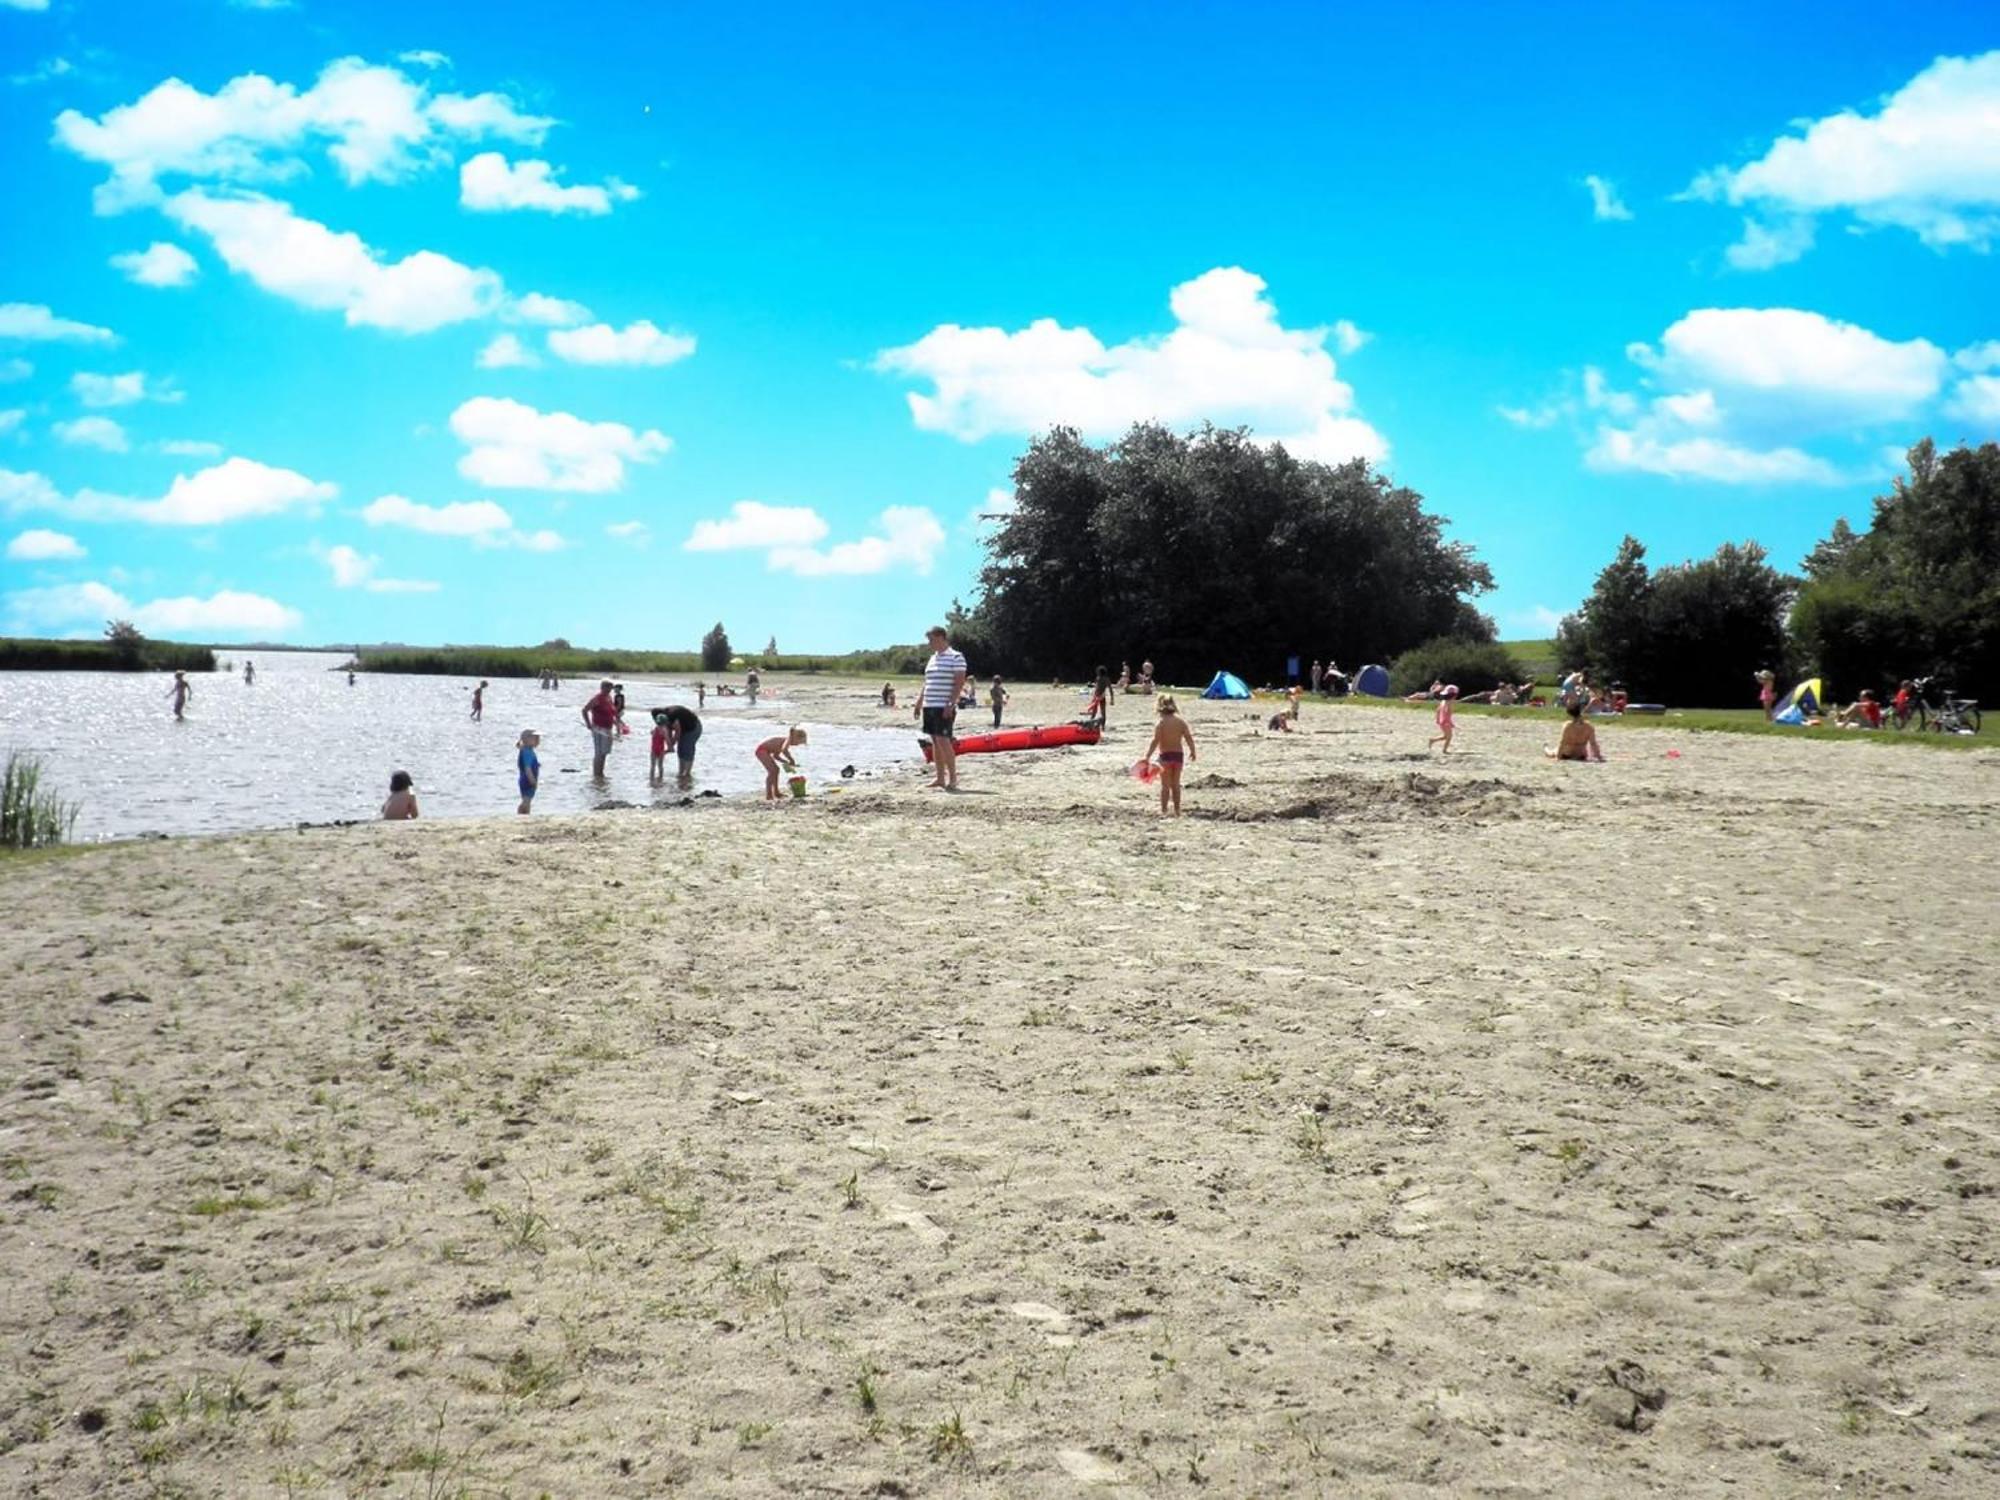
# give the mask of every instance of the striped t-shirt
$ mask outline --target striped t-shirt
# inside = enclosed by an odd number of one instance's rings
[[[954,686],[959,673],[968,673],[967,661],[962,653],[948,646],[930,656],[926,666],[921,706],[929,708],[955,707]]]

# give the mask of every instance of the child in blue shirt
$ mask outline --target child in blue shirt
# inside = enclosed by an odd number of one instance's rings
[[[540,764],[536,749],[540,741],[539,733],[531,728],[523,731],[517,743],[518,747],[517,763],[520,798],[518,813],[528,815],[539,785]]]

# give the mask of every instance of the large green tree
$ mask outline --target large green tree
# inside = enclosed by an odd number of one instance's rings
[[[1282,674],[1286,656],[1384,661],[1421,641],[1444,635],[1492,636],[1491,623],[1471,606],[1471,597],[1492,587],[1491,575],[1466,546],[1443,538],[1444,519],[1425,511],[1421,495],[1393,484],[1360,460],[1337,466],[1299,460],[1238,430],[1205,427],[1188,436],[1142,423],[1108,446],[1094,446],[1064,427],[1035,440],[1014,467],[1016,506],[990,535],[979,600],[962,628],[978,637],[999,671],[1080,675],[1096,665],[1151,659],[1164,680],[1192,681],[1224,666],[1258,679]]]
[[[1755,697],[1750,675],[1762,668],[1786,671],[1785,612],[1795,583],[1769,565],[1764,549],[1754,542],[1721,545],[1712,557],[1648,571],[1643,545],[1628,535],[1579,611],[1562,622],[1558,632],[1558,654],[1564,669],[1587,668],[1601,681],[1623,682],[1633,697],[1691,706],[1738,706]]]
[[[1990,695],[2000,690],[2000,445],[1962,446],[1940,456],[1928,437],[1908,450],[1908,473],[1896,479],[1889,494],[1876,498],[1871,529],[1857,535],[1843,518],[1805,560],[1808,579],[1791,613],[1791,633],[1802,658],[1829,679],[1829,689],[1844,697],[1866,687],[1884,689],[1901,677],[1942,674],[1962,693]]]

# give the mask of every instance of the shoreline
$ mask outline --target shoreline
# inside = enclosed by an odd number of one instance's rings
[[[1178,822],[1124,773],[1144,746],[1151,704],[1120,698],[1101,746],[966,760],[958,798],[905,777],[776,809],[722,799],[699,820],[542,815],[126,843],[83,857],[0,862],[16,919],[0,937],[13,1061],[0,1070],[1,1338],[38,1354],[0,1372],[1,1490],[46,1494],[402,1489],[439,1474],[473,1490],[591,1495],[1162,1492],[1342,1491],[1820,1495],[1837,1486],[1971,1496],[2000,1475],[1987,1394],[2000,1383],[1983,1258],[2000,1155],[1994,1123],[1991,893],[2000,883],[1992,756],[1880,757],[1762,736],[1694,735],[1677,747],[1601,725],[1609,765],[1545,762],[1546,723],[1462,717],[1463,757],[1425,756],[1423,718],[1307,706],[1300,734],[1262,734],[1267,704],[1184,703],[1200,746]],[[1072,701],[1043,687],[1018,692],[1022,723]],[[1920,881],[1894,847],[1920,848],[1953,878]]]

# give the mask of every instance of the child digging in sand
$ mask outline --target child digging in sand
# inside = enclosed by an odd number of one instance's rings
[[[1186,721],[1179,715],[1174,697],[1168,693],[1157,700],[1157,729],[1142,760],[1149,762],[1156,760],[1160,769],[1159,792],[1161,815],[1179,816],[1181,812],[1181,784],[1184,761],[1198,759],[1193,736]]]
[[[1427,748],[1442,743],[1442,754],[1449,754],[1455,727],[1452,710],[1458,694],[1457,685],[1447,685],[1442,690],[1435,716],[1435,721],[1440,733],[1427,741]]]
[[[766,800],[779,800],[779,768],[781,764],[788,770],[796,770],[796,762],[791,753],[792,747],[807,744],[807,731],[801,726],[792,726],[786,733],[769,738],[756,746],[755,757],[764,769],[766,777],[764,795]]]

